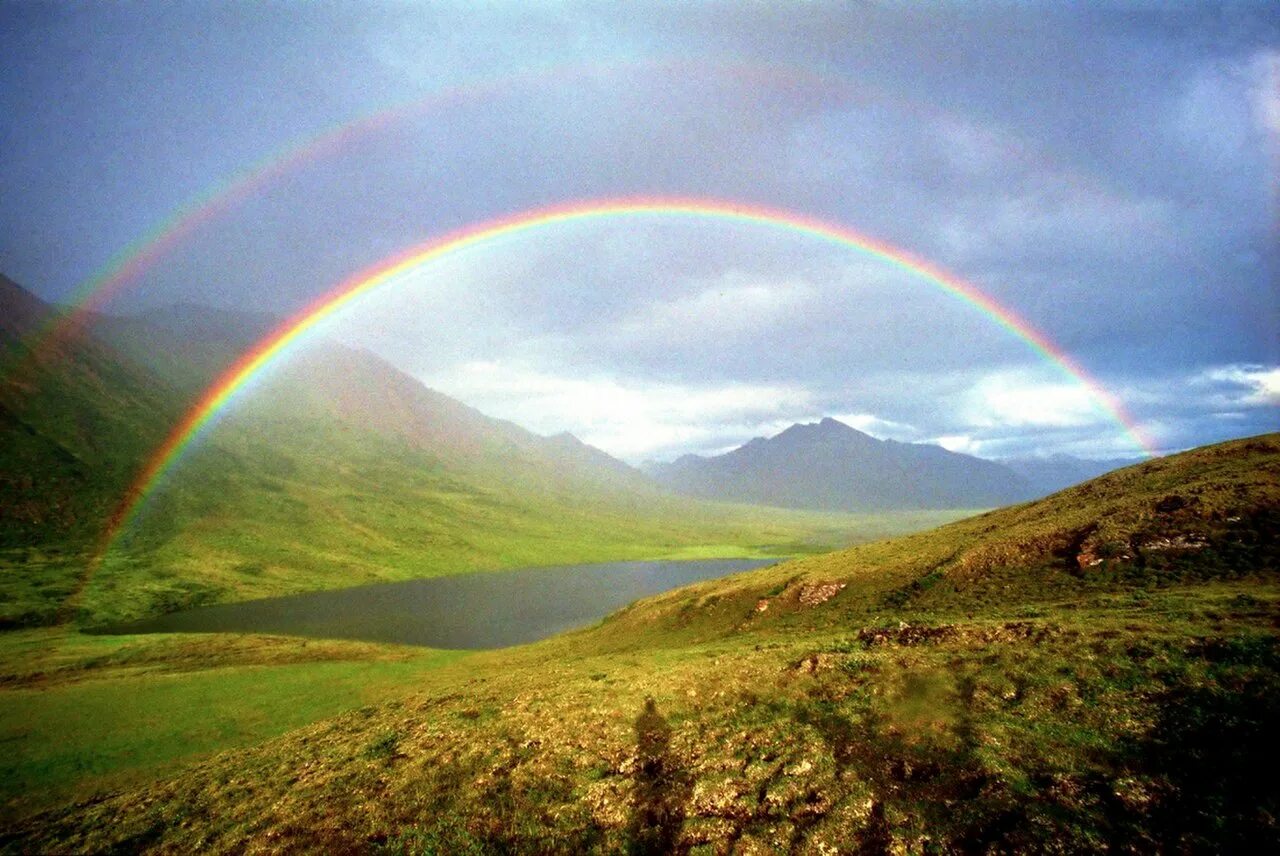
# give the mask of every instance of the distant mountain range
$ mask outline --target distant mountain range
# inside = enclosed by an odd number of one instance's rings
[[[1020,476],[1031,488],[1035,497],[1045,496],[1097,477],[1111,471],[1143,462],[1144,458],[1084,459],[1062,454],[1052,456],[1002,459],[999,462]]]
[[[851,511],[993,507],[1037,498],[1130,462],[1094,462],[1061,456],[1046,460],[1026,459],[1001,463],[949,451],[939,446],[876,439],[834,419],[826,418],[817,423],[797,424],[770,438],[757,438],[728,453],[709,457],[686,455],[668,464],[647,464],[644,469],[659,483],[682,494],[707,499],[764,504],[783,507]]]

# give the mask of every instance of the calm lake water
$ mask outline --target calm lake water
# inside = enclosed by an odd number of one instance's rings
[[[104,632],[115,634],[167,632],[247,632],[367,640],[454,649],[494,648],[526,643],[594,622],[634,600],[689,584],[772,564],[777,560],[720,560],[625,562],[523,569],[390,583],[198,608],[112,627]]]

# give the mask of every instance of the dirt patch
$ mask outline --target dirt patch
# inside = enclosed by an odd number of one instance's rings
[[[958,636],[958,631],[955,625],[942,625],[934,626],[918,624],[913,625],[902,621],[896,626],[886,626],[860,629],[856,637],[866,647],[888,644],[894,644],[906,646],[940,642]]]

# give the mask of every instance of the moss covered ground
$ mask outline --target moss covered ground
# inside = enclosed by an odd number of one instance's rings
[[[472,655],[422,669],[411,689],[253,744],[202,757],[156,777],[110,788],[94,798],[13,818],[2,839],[9,850],[444,853],[561,852],[1267,852],[1275,847],[1280,806],[1271,733],[1280,717],[1280,526],[1280,436],[1215,446],[1131,468],[1038,502],[993,512],[916,535],[858,546],[668,593],[623,609],[598,625],[529,646]]]

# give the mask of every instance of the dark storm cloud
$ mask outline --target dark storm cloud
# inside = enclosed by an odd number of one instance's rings
[[[1267,4],[778,4],[509,4],[13,6],[4,7],[0,267],[42,293],[57,297],[191,199],[290,143],[388,105],[423,98],[421,111],[293,169],[202,226],[116,304],[123,308],[187,299],[288,312],[355,271],[451,228],[566,199],[635,194],[707,195],[784,207],[864,231],[964,277],[1040,330],[1119,396],[1169,449],[1265,427],[1270,412],[1245,395],[1234,411],[1218,401],[1230,372],[1261,376],[1280,361],[1275,193],[1280,24]],[[1056,449],[1112,454],[1126,441],[1119,427],[1023,342],[940,290],[844,250],[757,228],[642,222],[579,226],[482,249],[423,274],[429,281],[362,306],[333,330],[456,392],[528,421],[556,401],[563,427],[621,445],[631,457],[722,445],[756,429],[831,412],[850,415],[873,429],[997,454]],[[626,436],[586,413],[592,396],[613,396],[637,424]],[[526,378],[545,395],[516,402],[494,366]],[[1179,397],[1149,393],[1169,385],[1186,387]]]

